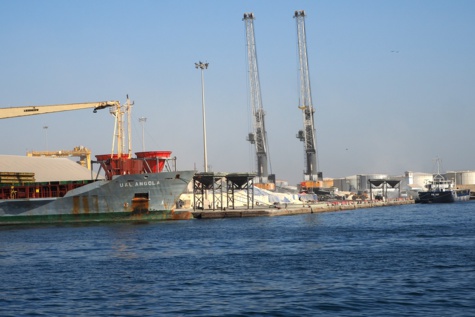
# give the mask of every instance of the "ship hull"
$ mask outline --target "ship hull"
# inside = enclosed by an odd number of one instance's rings
[[[184,191],[194,175],[194,171],[179,171],[177,172],[169,172],[123,175],[117,176],[110,180],[100,180],[69,191],[64,197],[52,198],[5,199],[0,201],[0,225],[13,224],[62,223],[106,222],[179,220],[193,218],[190,211],[175,211],[176,202]]]
[[[419,192],[419,198],[417,202],[422,203],[451,203],[459,201],[468,201],[470,198],[470,190],[465,189],[463,190],[457,190],[439,191],[435,191]]]

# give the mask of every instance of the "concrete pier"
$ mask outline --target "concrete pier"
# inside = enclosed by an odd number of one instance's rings
[[[377,201],[348,201],[326,202],[321,202],[313,204],[297,205],[287,205],[283,204],[272,207],[262,207],[258,206],[251,209],[246,209],[242,207],[237,209],[227,210],[196,210],[192,212],[194,219],[201,219],[234,218],[246,217],[269,216],[281,216],[301,214],[319,213],[324,212],[351,210],[357,209],[404,205],[409,204],[415,204],[414,200],[407,199],[403,200]]]

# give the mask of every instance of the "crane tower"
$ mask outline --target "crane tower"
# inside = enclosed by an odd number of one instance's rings
[[[294,18],[296,19],[297,27],[299,66],[300,64],[299,80],[300,88],[299,107],[302,111],[303,115],[303,130],[298,131],[297,138],[304,143],[305,157],[305,169],[304,174],[305,180],[313,181],[317,181],[322,179],[321,173],[318,173],[317,157],[316,138],[314,123],[314,114],[315,110],[312,103],[307,51],[306,41],[305,18],[305,11],[295,11]]]
[[[267,153],[268,149],[264,119],[265,114],[262,103],[256,48],[254,29],[253,21],[254,17],[254,13],[244,13],[243,21],[245,22],[246,31],[247,51],[248,66],[250,90],[250,102],[252,110],[253,120],[253,132],[249,133],[247,139],[250,143],[255,145],[255,149],[257,158],[257,175],[259,183],[267,183],[269,175],[268,172],[268,157]]]

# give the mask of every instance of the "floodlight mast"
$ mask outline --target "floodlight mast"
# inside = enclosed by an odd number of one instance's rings
[[[204,170],[205,174],[208,171],[207,154],[206,129],[206,125],[205,108],[205,100],[204,79],[204,70],[208,68],[209,63],[204,63],[200,61],[198,62],[200,63],[195,63],[195,68],[201,70],[201,77],[202,99],[202,112],[203,132],[203,136],[204,158]]]
[[[255,145],[255,149],[257,158],[257,176],[259,180],[259,183],[268,183],[268,157],[267,153],[268,149],[264,118],[265,114],[262,103],[257,57],[253,20],[254,20],[254,13],[244,13],[243,21],[245,22],[246,32],[248,67],[250,90],[250,101],[253,118],[253,132],[249,133],[247,139],[250,143]]]
[[[294,17],[296,20],[297,26],[298,48],[300,70],[299,75],[300,93],[299,104],[298,108],[302,110],[303,116],[303,130],[298,131],[297,138],[304,142],[305,158],[305,167],[304,176],[306,180],[315,181],[319,180],[322,174],[318,172],[316,138],[314,123],[314,114],[315,110],[312,103],[312,97],[311,92],[309,71],[306,40],[305,19],[305,11],[301,10],[302,11],[295,11]]]

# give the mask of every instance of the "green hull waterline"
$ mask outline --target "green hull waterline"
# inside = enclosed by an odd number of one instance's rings
[[[193,218],[191,211],[185,210],[174,211],[170,210],[161,210],[157,211],[129,212],[92,213],[70,214],[43,215],[7,216],[0,217],[0,225],[40,224],[60,224],[83,223],[121,222],[147,222],[173,220],[184,220]]]

